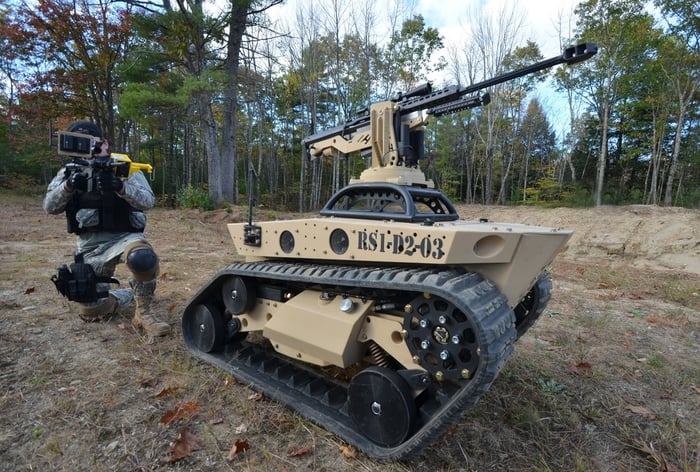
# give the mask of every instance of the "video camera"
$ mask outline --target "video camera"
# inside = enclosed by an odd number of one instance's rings
[[[90,157],[95,154],[101,152],[101,147],[102,139],[88,134],[60,131],[58,134],[58,154],[81,158]]]

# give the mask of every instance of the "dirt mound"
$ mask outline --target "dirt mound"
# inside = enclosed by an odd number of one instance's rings
[[[517,223],[551,227],[573,229],[575,232],[562,256],[569,258],[603,259],[623,261],[639,267],[651,269],[671,269],[700,274],[700,211],[681,208],[666,208],[638,205],[619,207],[606,207],[579,209],[565,208],[545,209],[534,207],[493,207],[464,205],[457,208],[461,217],[468,220],[487,218],[491,221]]]

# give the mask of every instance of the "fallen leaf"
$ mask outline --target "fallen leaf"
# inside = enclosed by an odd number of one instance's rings
[[[640,415],[648,419],[652,420],[656,418],[655,414],[645,407],[641,406],[632,405],[628,405],[627,404],[626,409],[632,412],[632,413]]]
[[[591,364],[587,362],[576,362],[568,365],[567,370],[575,375],[586,376],[591,374],[592,368]]]
[[[225,386],[227,386],[227,387],[236,383],[235,379],[230,375],[227,375],[224,382]]]
[[[244,422],[237,427],[234,430],[236,434],[241,434],[247,432],[247,426]]]
[[[248,442],[249,441],[237,439],[233,445],[226,458],[227,461],[231,461],[240,453],[246,451],[250,446]]]
[[[350,459],[355,459],[357,455],[357,452],[355,448],[351,445],[348,445],[344,446],[339,446],[339,448],[345,458]]]
[[[285,417],[281,415],[279,415],[271,420],[271,423],[275,425],[277,428],[281,430],[289,426],[292,422],[290,419]]]
[[[445,435],[451,435],[455,433],[459,428],[459,424],[455,423],[456,424],[451,425],[446,432]]]
[[[650,323],[658,326],[669,327],[674,327],[683,326],[687,325],[689,321],[687,317],[680,319],[672,319],[651,315],[647,315],[645,320]]]
[[[176,408],[165,413],[161,418],[161,423],[166,424],[171,423],[180,419],[188,419],[194,416],[198,413],[198,404],[195,402],[188,402],[179,404]]]
[[[34,292],[35,291],[35,287],[28,287],[24,292],[25,295],[28,295]]]
[[[172,454],[168,462],[174,462],[183,458],[190,456],[192,452],[196,451],[200,448],[197,442],[199,439],[188,432],[187,428],[183,428],[180,432],[176,441],[168,450]]]
[[[165,388],[155,395],[155,398],[159,398],[167,396],[178,389],[178,387],[167,387],[169,388]]]
[[[695,392],[695,393],[700,394],[700,387],[696,386],[694,386],[692,387]]]
[[[158,383],[159,382],[158,378],[152,378],[148,379],[142,379],[140,382],[141,387],[147,388],[151,388],[155,387]]]
[[[303,456],[307,454],[312,450],[311,447],[305,447],[300,449],[292,451],[287,454],[288,457],[298,457]]]
[[[172,314],[174,312],[178,305],[177,303],[170,304],[167,310],[168,314]]]
[[[165,272],[160,275],[160,280],[163,281],[167,280],[168,276],[168,274],[169,273]]]
[[[632,441],[632,445],[652,458],[659,466],[658,470],[665,472],[681,472],[681,469],[674,464],[668,462],[665,456],[662,452],[656,450],[652,442],[647,445],[642,439],[636,440],[636,439]]]
[[[263,399],[263,395],[260,393],[254,393],[248,397],[248,400],[256,401],[260,401]]]

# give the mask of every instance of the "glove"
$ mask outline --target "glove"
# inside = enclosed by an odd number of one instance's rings
[[[99,173],[97,182],[98,188],[102,193],[111,191],[120,192],[124,185],[121,179],[118,178],[113,171],[107,170]]]
[[[87,191],[88,179],[86,174],[82,172],[73,172],[68,178],[67,182],[69,187],[73,190],[79,190],[84,192]]]

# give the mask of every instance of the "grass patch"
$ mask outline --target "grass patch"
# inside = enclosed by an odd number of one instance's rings
[[[612,267],[598,266],[587,266],[579,268],[578,273],[586,289],[591,290],[608,290],[622,292],[637,298],[656,298],[700,311],[700,276],[690,273],[682,273],[667,271],[650,271],[627,265]]]

